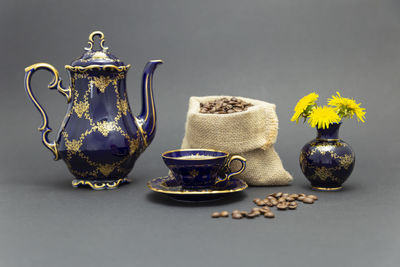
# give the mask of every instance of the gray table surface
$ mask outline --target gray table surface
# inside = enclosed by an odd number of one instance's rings
[[[399,122],[400,76],[400,2],[392,0],[354,0],[242,1],[238,0],[186,1],[59,1],[7,1],[0,2],[0,49],[2,53],[0,103],[0,266],[70,267],[75,266],[304,266],[398,266],[400,246]],[[135,113],[140,110],[139,82],[142,68],[147,60],[161,58],[166,62],[156,71],[154,85],[158,116],[157,136],[149,148],[139,159],[130,176],[134,182],[113,191],[96,191],[71,188],[71,176],[63,162],[53,162],[50,153],[40,143],[38,129],[40,117],[25,95],[23,88],[23,71],[26,66],[38,62],[49,62],[59,69],[65,81],[68,75],[61,69],[82,53],[89,33],[94,30],[102,30],[106,35],[106,43],[114,54],[135,67],[128,73],[128,94]],[[183,135],[188,99],[191,95],[212,95],[216,94],[239,95],[276,103],[280,129],[276,148],[285,167],[294,177],[293,185],[283,187],[266,187],[248,188],[243,193],[215,202],[203,204],[183,204],[149,191],[145,182],[168,172],[159,155],[164,151],[179,147]],[[253,220],[211,219],[210,214],[214,211],[252,208],[252,199],[276,191],[312,193],[298,165],[299,149],[315,136],[315,131],[304,125],[290,122],[293,107],[299,98],[312,91],[320,92],[322,102],[337,90],[346,96],[357,98],[367,109],[367,122],[361,125],[355,121],[347,122],[341,127],[341,137],[353,147],[357,156],[356,166],[343,191],[317,194],[320,199],[313,205],[300,205],[297,210],[276,212],[276,219],[268,220],[260,217]],[[64,98],[45,89],[50,77],[46,74],[36,74],[33,83],[34,91],[49,113],[51,127],[57,130],[65,111]]]

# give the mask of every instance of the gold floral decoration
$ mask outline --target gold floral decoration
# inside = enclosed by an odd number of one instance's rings
[[[115,168],[114,164],[99,164],[98,170],[105,176],[108,176]]]
[[[128,101],[125,99],[121,99],[117,101],[117,107],[120,112],[121,112],[125,115],[127,115],[127,113],[129,108]]]
[[[74,110],[78,117],[81,118],[84,113],[89,109],[89,103],[85,101],[80,101],[76,103],[75,103],[73,107]]]
[[[109,84],[109,83],[113,81],[113,79],[109,77],[101,76],[99,77],[93,77],[93,82],[96,87],[103,93],[105,92],[105,90]]]
[[[333,177],[332,174],[328,168],[324,167],[317,167],[315,170],[315,175],[320,178],[320,179],[324,181],[329,178],[332,177]]]
[[[129,140],[129,154],[131,155],[135,153],[138,149],[140,144],[139,138],[137,139]]]
[[[73,139],[73,140],[69,141],[71,140],[65,140],[65,145],[68,151],[73,152],[78,152],[82,144],[82,141],[80,141]]]
[[[347,154],[343,156],[339,159],[341,167],[346,168],[344,169],[348,169],[353,162],[353,158],[352,155],[348,154]]]
[[[97,51],[93,53],[92,58],[93,59],[110,59],[107,55],[107,54],[101,51]]]
[[[109,132],[115,130],[116,128],[115,122],[100,121],[102,122],[97,122],[96,127],[96,128],[99,132],[103,134],[103,136],[108,136]]]
[[[198,171],[194,169],[189,172],[189,173],[193,178],[197,176],[198,176],[199,172],[200,171]]]

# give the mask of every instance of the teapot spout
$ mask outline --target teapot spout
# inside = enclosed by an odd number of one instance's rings
[[[156,111],[153,93],[152,83],[153,79],[153,74],[155,70],[158,65],[164,62],[161,60],[150,60],[146,65],[144,69],[142,81],[142,109],[140,114],[138,118],[139,123],[143,131],[145,145],[148,146],[154,138],[156,129]]]

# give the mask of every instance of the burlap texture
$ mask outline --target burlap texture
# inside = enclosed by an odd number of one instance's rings
[[[199,112],[200,108],[200,102],[204,103],[213,100],[224,97],[230,98],[230,96],[208,96],[204,97],[191,97],[189,101],[189,106],[186,124],[186,131],[182,144],[182,148],[208,148],[227,151],[232,154],[237,154],[247,158],[247,167],[244,172],[236,177],[243,179],[250,185],[258,186],[269,185],[288,185],[292,180],[292,176],[284,169],[281,161],[273,146],[276,141],[278,132],[278,120],[275,109],[275,105],[267,102],[241,97],[237,97],[254,105],[246,111],[229,114],[204,114]],[[233,169],[237,169],[239,163],[233,162]]]

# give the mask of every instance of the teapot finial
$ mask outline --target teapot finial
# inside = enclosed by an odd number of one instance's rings
[[[98,35],[101,42],[100,41],[100,46],[103,50],[104,52],[108,50],[108,47],[104,46],[104,43],[105,41],[103,32],[99,31],[93,31],[89,36],[89,42],[88,40],[89,47],[85,47],[85,50],[91,51],[93,47],[94,43],[94,39],[93,38]]]

